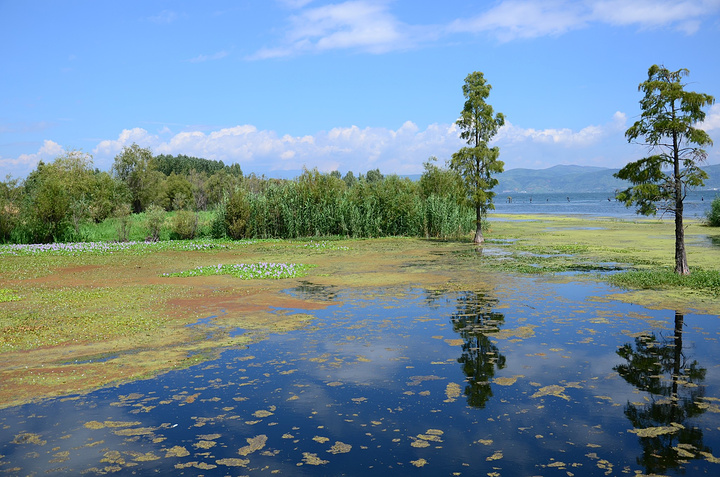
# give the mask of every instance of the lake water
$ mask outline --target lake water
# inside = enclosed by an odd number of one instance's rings
[[[552,284],[533,277],[517,277],[512,285],[484,292],[431,291],[416,289],[354,291],[305,286],[286,293],[329,301],[327,309],[309,312],[316,318],[305,329],[275,335],[242,349],[227,349],[215,360],[151,379],[0,411],[0,473],[11,475],[146,475],[151,473],[181,475],[481,475],[502,476],[633,475],[638,472],[671,475],[719,475],[720,448],[720,318],[706,315],[678,315],[672,310],[653,310],[601,298],[614,289],[599,283]]]
[[[622,203],[615,200],[613,193],[571,193],[515,194],[497,192],[495,199],[495,213],[516,214],[545,214],[568,215],[584,215],[614,217],[630,219],[637,216],[634,207],[628,208]],[[684,218],[704,218],[718,192],[714,191],[691,191],[684,203]],[[492,221],[492,211],[489,216]]]

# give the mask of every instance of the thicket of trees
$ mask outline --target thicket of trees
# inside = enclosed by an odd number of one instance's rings
[[[385,176],[377,169],[357,176],[349,171],[344,177],[337,171],[322,174],[316,170],[306,170],[295,180],[270,179],[253,175],[244,176],[239,166],[187,156],[153,156],[151,151],[133,144],[117,155],[109,173],[97,170],[89,154],[72,151],[47,164],[42,163],[23,181],[8,178],[0,184],[0,242],[31,243],[93,240],[83,234],[82,224],[114,221],[118,240],[127,240],[133,214],[142,214],[149,239],[157,239],[162,229],[168,227],[176,238],[195,238],[198,233],[198,212],[207,212],[213,219],[209,234],[217,238],[289,238],[338,235],[353,237],[406,236],[449,237],[474,230],[474,211],[457,199],[463,196],[462,181],[457,172],[436,165],[435,157],[428,160],[420,182],[393,175]]]

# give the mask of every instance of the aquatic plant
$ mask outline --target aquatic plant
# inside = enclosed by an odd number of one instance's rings
[[[220,264],[201,267],[181,272],[163,274],[164,277],[190,277],[220,275],[228,275],[245,280],[258,279],[274,279],[295,278],[304,276],[309,269],[313,267],[312,265],[261,262],[254,264],[240,264],[228,265]]]
[[[71,255],[90,254],[101,255],[124,251],[128,251],[140,253],[164,251],[203,251],[221,248],[227,248],[229,244],[216,240],[195,240],[191,241],[165,241],[155,242],[151,241],[139,242],[135,241],[127,242],[83,242],[36,244],[12,244],[0,245],[0,255],[30,256],[47,255]],[[242,244],[255,243],[252,241],[241,241]]]
[[[20,298],[19,296],[15,294],[12,290],[8,289],[0,289],[0,303],[19,300]]]
[[[609,276],[608,281],[617,286],[624,288],[657,289],[670,288],[680,288],[698,290],[706,290],[712,292],[715,296],[720,295],[720,271],[714,270],[693,269],[692,275],[677,275],[673,270],[669,269],[637,270],[629,271]]]

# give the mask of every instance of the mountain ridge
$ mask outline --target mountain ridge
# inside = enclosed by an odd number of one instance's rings
[[[510,169],[496,176],[498,183],[494,190],[501,193],[514,192],[542,193],[557,192],[613,192],[624,189],[630,186],[629,182],[618,179],[613,176],[619,169],[606,168],[594,166],[562,165],[557,165],[544,169],[528,169],[522,168]],[[705,185],[697,190],[709,190],[720,189],[720,164],[701,167],[707,172],[709,179],[705,181]]]

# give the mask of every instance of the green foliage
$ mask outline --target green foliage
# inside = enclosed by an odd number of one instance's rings
[[[249,201],[247,197],[247,193],[242,189],[238,189],[231,197],[226,207],[225,216],[225,228],[229,237],[237,240],[248,237],[248,222],[250,218],[251,212]]]
[[[499,160],[499,147],[488,148],[488,143],[504,123],[505,119],[502,113],[494,114],[493,108],[485,100],[489,95],[491,88],[481,72],[473,72],[466,77],[463,87],[463,94],[466,100],[460,118],[456,123],[461,129],[461,138],[467,142],[470,147],[463,147],[452,156],[450,167],[462,177],[464,188],[463,198],[476,209],[476,232],[474,242],[479,243],[483,242],[482,229],[482,219],[489,209],[494,209],[493,200],[495,194],[492,190],[498,182],[492,175],[503,172],[505,164]]]
[[[677,274],[672,269],[656,269],[654,270],[648,270],[628,271],[623,273],[612,275],[607,279],[614,285],[625,288],[629,288],[652,289],[656,290],[670,288],[680,288],[709,291],[716,296],[720,294],[720,271],[698,269],[694,270],[692,274],[686,275]]]
[[[176,175],[173,171],[167,178],[165,182],[165,193],[170,210],[181,210],[190,207],[194,208],[193,193],[193,187],[189,181],[184,176]]]
[[[224,169],[210,176],[192,171],[186,176],[171,172],[167,178],[154,167],[149,150],[133,145],[117,156],[113,165],[113,175],[92,170],[89,155],[84,163],[78,159],[58,158],[57,164],[41,164],[19,188],[16,181],[2,184],[0,225],[4,241],[23,243],[63,241],[156,241],[170,238],[187,239],[195,237],[234,238],[261,238],[418,236],[445,238],[467,234],[473,227],[472,210],[456,198],[462,191],[459,175],[454,171],[429,165],[420,183],[394,175],[385,176],[377,169],[357,178],[350,172],[343,178],[339,172],[321,173],[316,169],[306,170],[294,180],[265,179],[252,174],[239,180]],[[203,211],[209,204],[212,208],[210,212]]]
[[[129,204],[121,204],[116,208],[115,212],[115,216],[117,219],[117,226],[118,242],[128,242],[132,226],[131,213]]]
[[[376,177],[371,182],[364,178],[348,187],[345,179],[340,179],[337,174],[323,174],[314,169],[303,171],[303,175],[292,181],[250,179],[231,196],[224,210],[218,210],[212,226],[213,237],[228,236],[232,238],[291,238],[340,235],[350,237],[407,236],[450,237],[467,233],[473,226],[472,210],[462,204],[448,191],[446,196],[422,197],[419,183],[393,175],[380,179]]]
[[[198,231],[198,217],[195,212],[184,210],[180,210],[170,220],[172,234],[173,234],[175,238],[186,240],[195,238]]]
[[[242,177],[242,172],[239,165],[226,166],[222,161],[216,161],[189,156],[181,154],[176,156],[168,155],[158,155],[153,158],[154,166],[157,170],[168,176],[172,174],[187,176],[193,171],[210,175],[223,171],[231,175],[238,177]]]
[[[20,211],[20,203],[22,192],[18,179],[12,179],[8,175],[5,181],[0,183],[0,242],[6,242],[10,240],[13,231],[19,221]]]
[[[165,178],[163,174],[155,169],[152,153],[149,149],[140,147],[134,143],[130,146],[126,146],[115,158],[111,169],[114,177],[126,184],[130,197],[131,206],[134,212],[138,213],[143,211],[152,204],[166,206],[167,199],[165,191]]]
[[[21,297],[14,293],[12,290],[8,289],[0,289],[0,303],[20,300],[22,298]]]
[[[237,177],[233,176],[225,171],[219,171],[208,178],[205,184],[206,207],[216,207],[227,202],[232,194],[239,185],[239,181]]]
[[[162,207],[155,205],[151,205],[147,210],[145,214],[146,226],[149,233],[147,240],[153,241],[157,241],[160,239],[160,235],[164,226],[166,217],[166,212]]]
[[[720,197],[716,197],[712,202],[711,207],[706,213],[707,225],[714,227],[720,227]]]
[[[437,162],[437,157],[431,157],[423,164],[425,170],[420,179],[420,191],[421,197],[426,199],[432,195],[444,198],[461,198],[463,195],[463,179],[456,170],[438,167],[433,163]]]
[[[23,184],[23,194],[19,209],[20,215],[12,234],[13,241],[22,243],[33,242],[43,243],[57,241],[82,239],[81,232],[83,223],[89,220],[101,220],[110,215],[112,202],[122,197],[122,189],[106,174],[93,171],[92,156],[78,151],[72,151],[57,158],[50,164],[40,163],[35,171],[30,174]]]
[[[689,188],[702,186],[707,175],[699,166],[707,156],[704,146],[712,145],[712,140],[706,132],[694,126],[705,119],[705,113],[701,108],[714,104],[714,98],[706,94],[686,91],[681,79],[690,73],[686,68],[672,72],[662,66],[654,65],[648,70],[648,79],[640,84],[638,89],[645,94],[640,102],[642,110],[641,119],[635,122],[625,133],[629,142],[637,142],[650,147],[654,154],[628,164],[614,176],[628,181],[633,185],[616,196],[629,207],[635,204],[637,213],[645,215],[656,215],[658,208],[675,216],[676,226],[676,273],[689,274],[684,244],[683,213],[684,198]]]
[[[215,239],[220,239],[228,237],[227,227],[225,220],[226,208],[224,204],[220,204],[215,210],[211,212],[210,229],[210,236]]]

